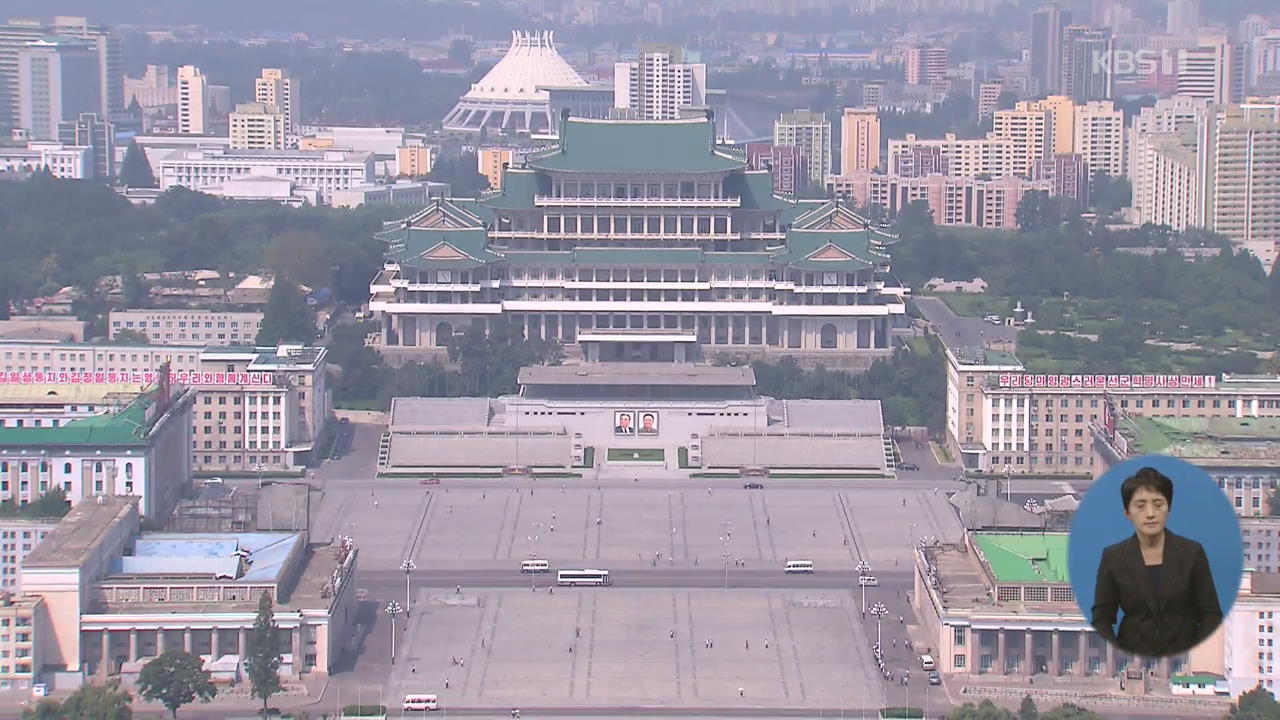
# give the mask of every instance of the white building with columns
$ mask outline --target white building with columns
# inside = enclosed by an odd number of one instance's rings
[[[353,582],[358,552],[349,540],[339,539],[337,547],[311,552],[305,532],[193,533],[151,533],[140,531],[137,498],[118,496],[76,506],[22,563],[23,593],[43,599],[47,623],[33,640],[42,662],[37,675],[59,691],[89,677],[133,679],[145,662],[168,649],[182,649],[200,656],[218,680],[243,681],[243,655],[263,592],[273,598],[275,621],[284,638],[281,674],[329,673],[350,634],[355,615]]]
[[[384,268],[372,281],[370,309],[381,316],[383,352],[443,352],[452,336],[477,323],[486,328],[500,317],[524,328],[526,336],[576,345],[586,361],[694,362],[721,353],[804,355],[854,364],[891,353],[890,330],[905,311],[906,288],[891,274],[888,249],[898,238],[837,201],[796,202],[774,196],[768,171],[747,171],[745,156],[715,142],[715,122],[707,117],[666,121],[603,120],[565,118],[556,147],[530,155],[521,167],[506,168],[501,190],[473,200],[440,200],[405,220],[388,223],[378,237],[387,243]]]

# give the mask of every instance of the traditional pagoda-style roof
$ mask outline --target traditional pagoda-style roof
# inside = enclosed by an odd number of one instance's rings
[[[731,173],[725,180],[725,195],[741,197],[741,209],[777,211],[790,207],[793,203],[774,195],[772,174],[765,170]]]
[[[558,147],[531,154],[526,162],[531,167],[548,171],[594,173],[662,173],[667,174],[727,172],[746,168],[745,158],[741,154],[715,142],[715,126],[713,120],[704,117],[673,120],[618,120],[569,117],[563,120]]]
[[[385,257],[405,267],[425,269],[464,269],[479,266],[502,258],[487,249],[487,231],[482,228],[462,230],[438,230],[408,227],[397,230],[382,232],[380,236],[389,242]]]

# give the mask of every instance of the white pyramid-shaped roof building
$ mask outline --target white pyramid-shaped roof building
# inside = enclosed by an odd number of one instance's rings
[[[531,32],[513,31],[511,46],[506,54],[479,82],[475,83],[446,117],[443,124],[446,131],[477,132],[483,127],[493,130],[544,132],[552,128],[547,92],[538,88],[549,86],[585,86],[589,84],[556,52],[552,32]]]

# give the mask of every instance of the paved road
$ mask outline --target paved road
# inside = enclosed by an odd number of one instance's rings
[[[528,586],[532,583],[545,587],[555,583],[555,573],[530,575],[514,570],[415,570],[410,579],[414,587],[450,588],[460,585],[464,588],[516,588]],[[730,566],[729,571],[729,585],[734,588],[780,589],[802,588],[817,589],[847,589],[857,587],[858,573],[846,571],[818,571],[812,574],[786,574],[778,569],[743,569]],[[725,586],[725,575],[722,562],[704,569],[643,569],[609,570],[613,587],[646,588],[716,588]],[[360,585],[368,588],[395,583],[395,587],[403,588],[405,573],[393,570],[361,570],[357,579]],[[877,571],[877,578],[884,584],[910,585],[911,570]]]
[[[980,319],[957,316],[941,299],[921,296],[913,298],[916,304],[929,322],[934,325],[943,341],[949,348],[964,347],[980,347],[986,344],[1007,342],[1010,350],[1016,346],[1016,335],[1019,328],[993,325]]]

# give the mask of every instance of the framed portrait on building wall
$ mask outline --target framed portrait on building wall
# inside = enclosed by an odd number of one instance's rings
[[[638,434],[643,435],[656,435],[659,431],[659,415],[657,411],[642,411],[639,413]]]
[[[618,435],[635,435],[636,431],[634,422],[635,420],[635,413],[630,411],[615,411],[614,416],[614,422],[615,426],[614,433]]]

